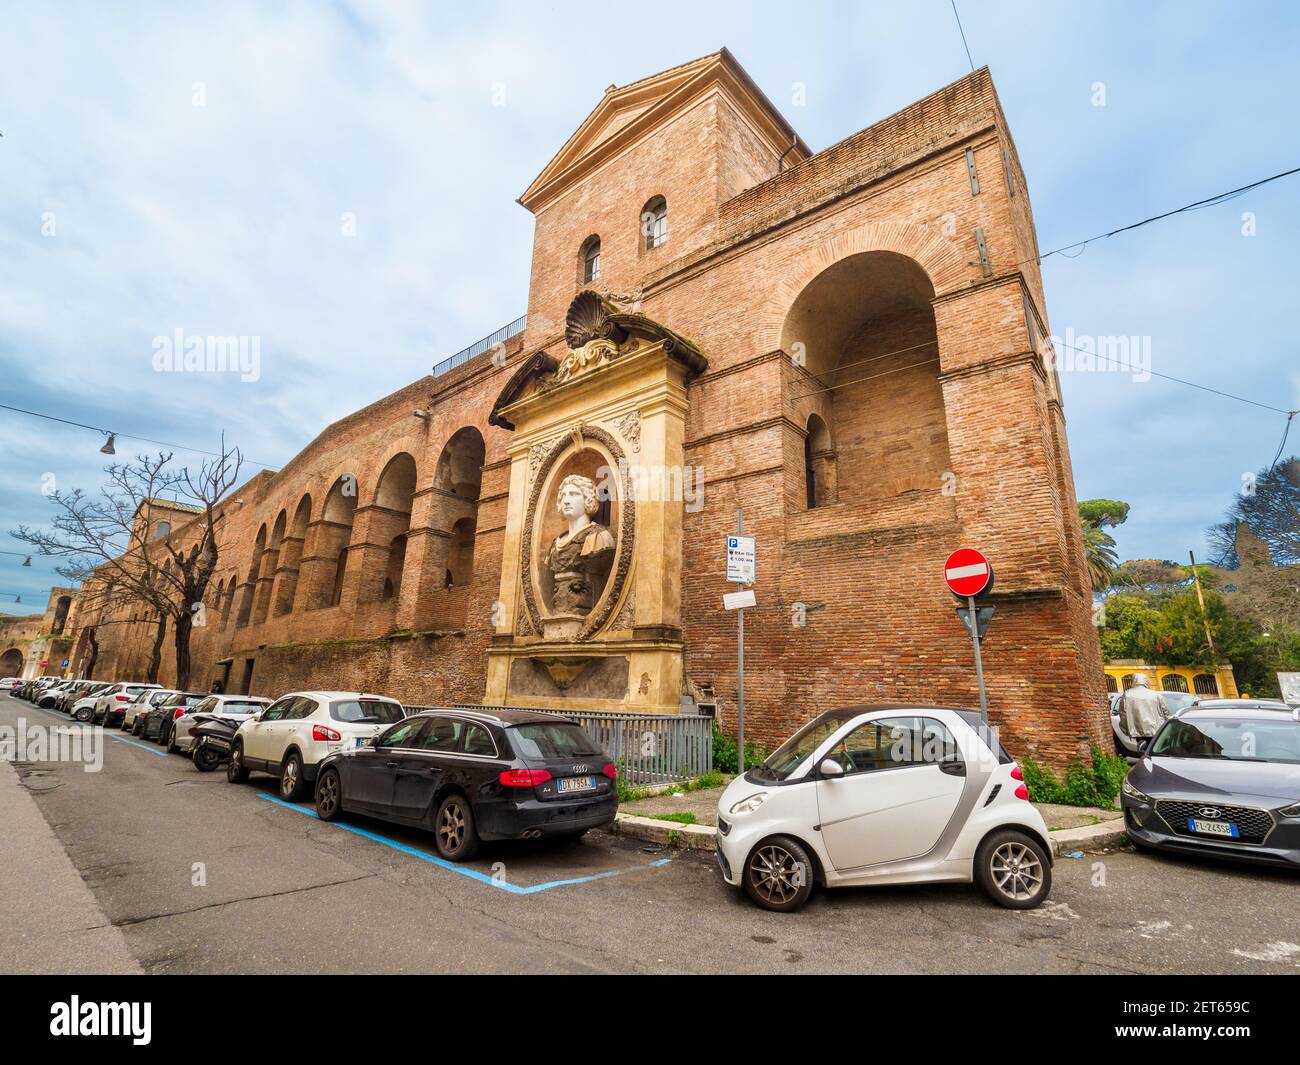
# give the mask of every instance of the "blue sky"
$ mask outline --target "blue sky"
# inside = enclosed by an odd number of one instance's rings
[[[968,72],[949,2],[702,4],[42,4],[9,7],[0,62],[0,401],[119,431],[213,449],[223,431],[253,460],[279,466],[331,421],[417,378],[437,361],[524,312],[533,220],[514,200],[612,83],[623,83],[727,46],[816,151]],[[1293,84],[1300,61],[1300,6],[1280,3],[964,3],[958,3],[976,65],[990,65],[1028,178],[1043,251],[1300,164]],[[1055,334],[1150,336],[1152,368],[1288,409],[1300,407],[1300,364],[1293,335],[1300,215],[1300,175],[1233,200],[1045,261],[1049,315]],[[1283,417],[1161,380],[1078,371],[1062,373],[1078,495],[1128,499],[1133,515],[1117,536],[1122,557],[1183,558],[1225,508],[1244,475],[1273,457]],[[0,550],[23,550],[8,531],[48,516],[41,477],[53,472],[60,487],[94,487],[103,461],[95,434],[0,411]],[[187,332],[261,337],[261,378],[255,382],[153,371],[153,337]],[[0,611],[39,609],[54,577],[51,561],[0,555],[0,600]],[[1243,211],[1254,214],[1255,236],[1243,236]]]

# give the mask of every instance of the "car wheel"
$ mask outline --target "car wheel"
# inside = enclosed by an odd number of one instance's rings
[[[237,743],[232,746],[227,768],[227,778],[230,783],[242,783],[248,779],[249,771],[244,764],[242,745]]]
[[[335,769],[329,768],[322,773],[317,782],[315,794],[315,801],[317,813],[320,820],[328,822],[337,820],[342,811],[341,802],[341,782],[339,773]]]
[[[296,802],[301,800],[304,791],[302,762],[300,756],[296,753],[291,753],[285,760],[282,765],[280,777],[280,797],[287,802]]]
[[[133,723],[131,731],[133,736],[140,736],[141,734],[142,728],[140,720],[137,718]]]
[[[761,842],[749,856],[743,877],[744,890],[751,900],[764,909],[779,912],[793,912],[802,907],[812,893],[814,865],[804,847],[793,839],[778,836]]]
[[[437,850],[443,857],[453,861],[468,861],[477,851],[480,842],[475,827],[471,803],[461,794],[452,794],[445,798],[439,806],[435,819],[435,839]]]
[[[217,752],[204,748],[194,750],[193,759],[195,768],[201,772],[210,772],[216,769],[220,762],[220,757]]]
[[[90,722],[92,718],[92,711],[88,708],[82,708],[77,710],[74,716],[75,720],[84,723]]]
[[[992,834],[980,845],[975,858],[975,878],[982,890],[996,903],[1007,908],[1023,910],[1037,907],[1049,896],[1051,885],[1051,863],[1045,850],[1039,842],[1026,834],[1013,830],[1003,830]]]
[[[169,731],[168,738],[166,745],[166,750],[168,754],[177,754],[181,753],[181,749],[175,741],[175,730],[174,728]]]

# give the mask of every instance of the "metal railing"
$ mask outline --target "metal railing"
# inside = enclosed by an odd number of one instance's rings
[[[447,708],[485,711],[522,710],[561,716],[579,725],[613,758],[622,779],[636,787],[666,784],[698,778],[712,769],[713,718],[702,715],[627,714],[554,708],[524,707],[456,703],[451,708],[405,704],[408,714]]]
[[[525,314],[478,341],[436,364],[432,371],[434,376],[441,375],[466,362],[497,344],[517,335],[525,329],[528,316]]]

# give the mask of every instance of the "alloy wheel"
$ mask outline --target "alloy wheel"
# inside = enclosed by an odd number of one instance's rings
[[[317,801],[319,813],[327,817],[331,816],[337,807],[338,799],[338,777],[331,772],[324,775],[320,782],[319,791]]]
[[[751,883],[757,893],[770,903],[782,904],[790,900],[799,892],[804,874],[800,870],[800,864],[790,852],[779,844],[767,844],[757,850],[749,862],[749,874]]]
[[[281,783],[281,790],[282,796],[287,797],[294,794],[298,787],[298,776],[299,768],[296,758],[290,758],[285,764],[282,772]]]
[[[1042,889],[1044,877],[1042,863],[1032,848],[1021,842],[1009,841],[997,847],[990,857],[992,880],[997,889],[1009,898],[1019,901],[1033,899]]]
[[[466,820],[464,812],[459,803],[451,802],[446,805],[442,812],[437,829],[438,837],[445,851],[449,853],[455,853],[459,851],[464,843],[466,832]]]

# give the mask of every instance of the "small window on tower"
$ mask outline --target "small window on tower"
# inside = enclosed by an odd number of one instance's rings
[[[583,246],[582,267],[582,283],[589,283],[600,278],[600,239],[594,236],[588,239]]]
[[[645,206],[641,214],[641,228],[645,250],[651,250],[665,243],[668,233],[666,200],[661,196],[655,196]]]

